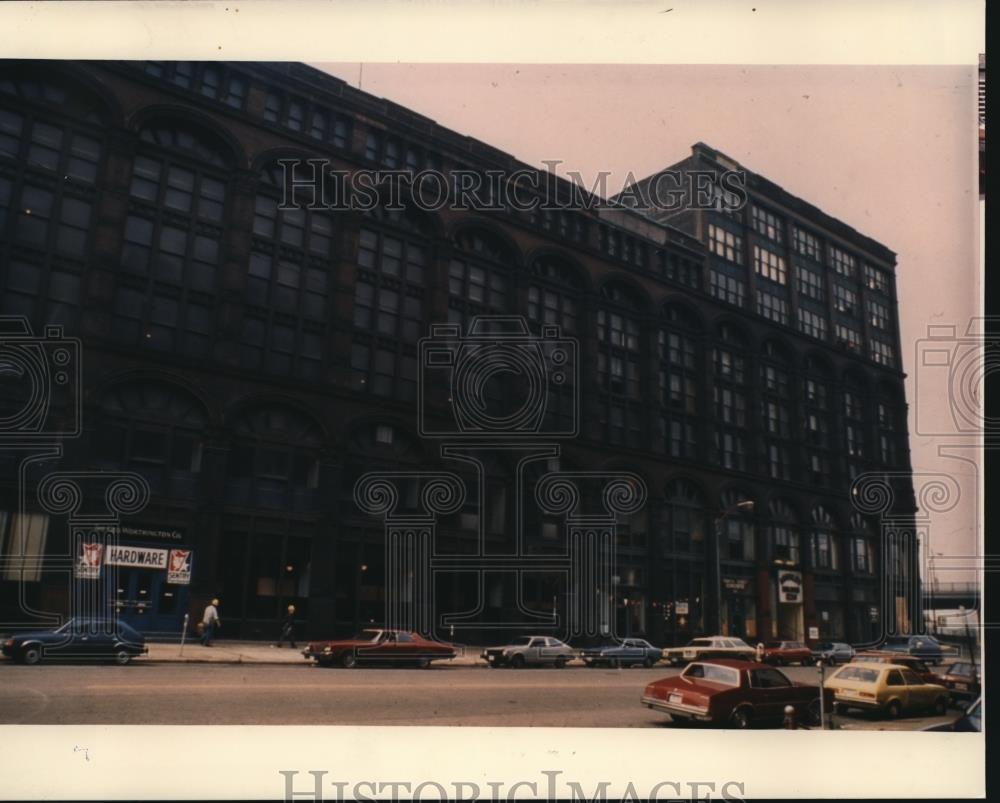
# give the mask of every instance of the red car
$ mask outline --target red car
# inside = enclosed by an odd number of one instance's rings
[[[781,671],[767,664],[740,660],[718,659],[691,663],[679,675],[650,683],[646,687],[640,702],[648,708],[670,714],[672,722],[693,721],[737,729],[746,729],[758,724],[780,725],[783,721],[785,705],[793,705],[799,721],[809,725],[818,725],[820,721],[820,688],[816,686],[792,681]],[[827,710],[832,710],[833,695],[824,689]]]
[[[804,666],[812,662],[812,651],[805,644],[795,641],[774,641],[765,643],[763,657],[764,662],[781,666],[796,663]]]
[[[898,653],[899,652],[877,651],[858,652],[851,662],[888,663],[907,667],[914,672],[926,683],[945,685],[943,678],[932,670],[923,660],[917,657]]]
[[[305,657],[315,661],[321,666],[337,665],[346,668],[352,668],[361,663],[406,663],[426,667],[433,661],[456,658],[457,650],[450,645],[428,639],[414,632],[382,629],[366,629],[352,639],[310,642],[302,652]]]

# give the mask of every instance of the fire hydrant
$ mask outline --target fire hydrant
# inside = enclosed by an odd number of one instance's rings
[[[784,729],[797,729],[795,708],[791,705],[786,705],[784,709],[784,720],[783,725]]]

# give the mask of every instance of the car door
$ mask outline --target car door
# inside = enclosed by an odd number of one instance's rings
[[[527,649],[525,657],[528,663],[547,663],[554,659],[552,657],[553,650],[548,646],[549,639],[542,637],[533,637]]]
[[[791,683],[783,673],[776,669],[770,667],[761,669],[749,670],[750,682],[750,688],[753,699],[755,718],[771,720],[782,718],[784,714],[784,706],[789,700],[789,693],[792,687]]]
[[[886,686],[893,696],[899,700],[901,705],[904,710],[910,707],[908,688],[903,678],[902,670],[893,669],[888,671],[886,677]]]
[[[905,669],[901,671],[908,691],[907,705],[912,709],[920,709],[932,707],[939,693],[933,685],[928,684],[914,671],[910,669]]]

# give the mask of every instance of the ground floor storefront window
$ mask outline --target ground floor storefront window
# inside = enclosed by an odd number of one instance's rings
[[[747,640],[756,638],[758,633],[757,620],[756,585],[752,577],[744,576],[730,576],[724,575],[722,579],[720,619],[721,635],[738,637]]]

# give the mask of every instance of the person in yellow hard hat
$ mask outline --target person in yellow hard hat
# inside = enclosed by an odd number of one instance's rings
[[[284,641],[288,641],[291,648],[296,648],[294,632],[295,622],[295,606],[291,604],[287,606],[286,613],[283,619],[281,632],[278,643],[274,646],[280,647],[283,646]]]
[[[218,612],[218,607],[220,603],[218,598],[213,598],[209,604],[205,607],[202,620],[203,630],[201,638],[201,645],[208,647],[212,646],[212,639],[216,629],[221,624]]]

